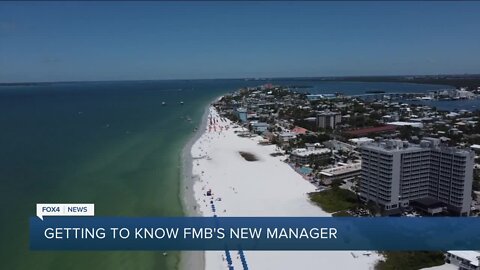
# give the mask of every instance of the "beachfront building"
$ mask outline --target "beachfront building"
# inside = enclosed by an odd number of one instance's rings
[[[326,148],[320,148],[310,147],[311,146],[304,148],[297,148],[291,151],[290,160],[292,163],[303,164],[301,165],[312,163],[329,158],[331,154],[331,150]]]
[[[252,123],[252,128],[255,133],[260,133],[260,134],[265,132],[268,131],[269,124],[264,122],[256,122]]]
[[[480,266],[479,262],[480,258],[480,252],[478,251],[448,251],[446,254],[446,259],[449,263],[458,267],[458,269],[465,270],[480,270]]]
[[[339,151],[349,152],[354,150],[355,148],[355,147],[347,143],[334,139],[333,140],[329,140],[322,143],[324,146],[332,150]]]
[[[238,108],[237,110],[236,108],[237,115],[241,122],[246,122],[247,120],[247,109],[245,108]]]
[[[361,168],[361,162],[356,162],[358,163],[350,163],[352,164],[344,163],[340,163],[336,166],[331,168],[325,169],[320,172],[320,175],[321,179],[327,182],[340,181],[348,180],[352,180],[360,176]]]
[[[336,112],[325,111],[317,114],[316,119],[316,123],[319,128],[321,128],[328,129],[326,128],[334,129],[342,121],[342,117],[340,113]]]
[[[405,141],[393,140],[365,144],[360,147],[362,162],[359,196],[365,202],[371,201],[388,211],[397,211],[405,207],[411,206],[431,214],[435,214],[447,210],[452,213],[464,216],[468,215],[470,210],[473,173],[474,153],[469,150],[443,146],[438,139],[426,138],[418,144],[411,144]]]
[[[282,143],[285,143],[290,141],[296,139],[297,135],[296,133],[285,131],[287,132],[282,132],[278,134],[279,141]]]

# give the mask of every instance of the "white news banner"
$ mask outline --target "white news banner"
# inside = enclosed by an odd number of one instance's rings
[[[94,216],[94,204],[76,203],[68,203],[64,204],[52,203],[42,203],[36,205],[36,214],[42,221],[44,216]]]

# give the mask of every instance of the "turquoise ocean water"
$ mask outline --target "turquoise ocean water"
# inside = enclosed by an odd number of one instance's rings
[[[205,107],[213,98],[242,86],[257,85],[266,82],[235,80],[193,80],[187,81],[92,82],[86,83],[60,83],[25,86],[0,86],[0,201],[2,208],[0,237],[1,241],[0,262],[3,269],[176,269],[179,261],[179,254],[170,252],[166,257],[160,252],[30,252],[28,246],[28,218],[35,215],[35,204],[42,202],[93,202],[96,207],[96,216],[183,216],[179,194],[181,169],[180,155],[184,145],[193,134],[194,127],[198,126]],[[302,82],[296,81],[290,84],[314,84],[316,91],[327,93],[342,90],[348,93],[362,93],[366,90],[391,89],[395,91],[406,89],[413,91],[425,91],[440,88],[435,86],[396,84]]]

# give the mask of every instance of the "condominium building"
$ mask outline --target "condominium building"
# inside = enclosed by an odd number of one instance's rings
[[[294,163],[302,164],[307,164],[316,162],[323,159],[327,159],[329,158],[331,154],[331,150],[326,148],[320,148],[309,147],[305,148],[297,148],[293,150],[290,156],[290,161]]]
[[[336,125],[342,122],[342,117],[340,113],[336,112],[324,111],[326,112],[321,112],[317,114],[316,121],[318,127],[321,128],[328,128],[335,129]]]
[[[362,159],[359,196],[365,201],[371,201],[381,206],[387,211],[412,206],[433,214],[447,210],[458,215],[468,215],[471,207],[471,195],[473,175],[474,153],[469,150],[443,146],[438,139],[426,138],[419,144],[411,144],[407,142],[398,140],[390,140],[365,144],[360,147]]]

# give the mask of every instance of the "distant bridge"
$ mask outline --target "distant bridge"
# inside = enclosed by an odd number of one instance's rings
[[[384,95],[392,96],[396,96],[413,95],[423,95],[427,94],[427,92],[423,92],[415,93],[410,92],[396,93],[386,92],[384,93],[369,93],[352,95],[348,95],[348,96],[353,97],[370,96],[386,96]]]
[[[362,98],[374,98],[381,99],[387,96],[391,98],[400,98],[409,97],[416,96],[414,97],[420,96],[424,96],[429,93],[425,92],[415,93],[411,92],[397,93],[387,92],[385,93],[370,93],[351,95],[346,95],[349,97],[353,98],[357,97]]]

